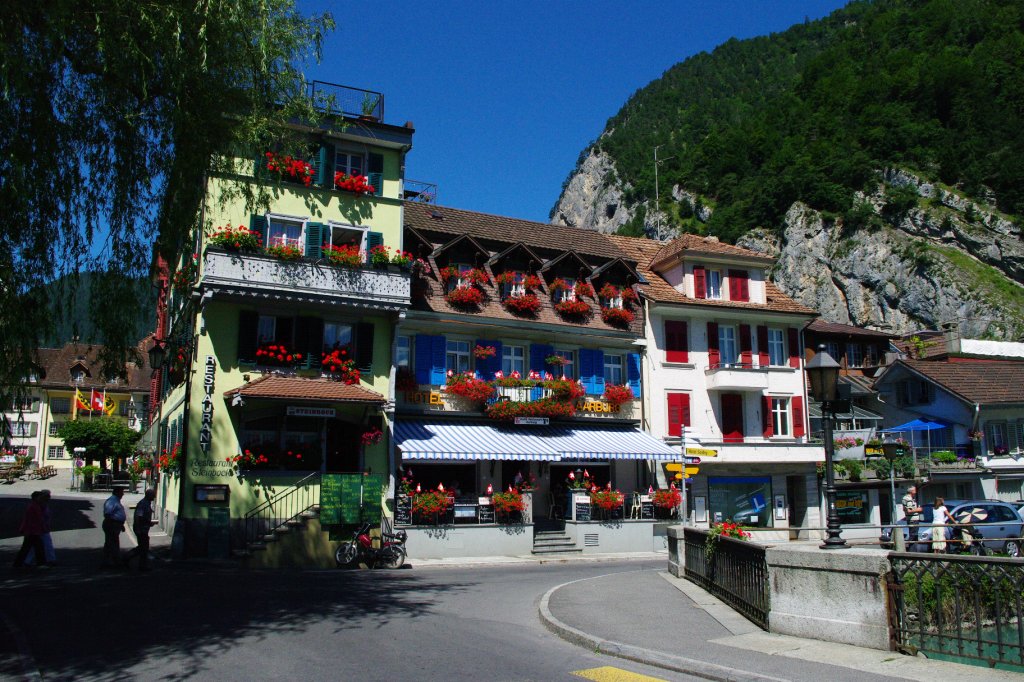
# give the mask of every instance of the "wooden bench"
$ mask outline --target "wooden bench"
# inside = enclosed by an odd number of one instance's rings
[[[58,475],[56,469],[51,465],[46,465],[48,466],[38,467],[33,473],[34,477],[41,480]]]
[[[20,466],[14,465],[15,466],[10,466],[0,469],[0,479],[1,479],[8,483],[12,483],[21,477],[24,472],[24,468]]]

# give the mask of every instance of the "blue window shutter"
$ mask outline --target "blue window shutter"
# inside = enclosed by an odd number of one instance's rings
[[[267,243],[267,231],[268,223],[265,215],[253,214],[250,217],[250,225],[249,229],[259,234],[265,246]]]
[[[578,353],[579,359],[579,376],[584,388],[588,394],[593,394],[595,391],[593,380],[593,362],[594,362],[592,349],[580,349]]]
[[[602,350],[597,349],[592,351],[594,359],[593,367],[594,375],[593,383],[594,385],[594,394],[599,395],[603,394],[605,389],[604,368],[604,354]]]
[[[446,381],[446,338],[443,336],[433,336],[431,339],[431,367],[430,384],[443,385]]]
[[[476,360],[476,369],[482,378],[489,381],[494,379],[494,373],[501,369],[502,355],[502,344],[500,341],[479,339],[475,343],[479,346],[494,346],[496,353],[493,357]]]
[[[325,226],[320,223],[310,222],[306,224],[305,255],[307,258],[318,259],[322,258],[322,237]]]
[[[424,335],[416,335],[415,339],[414,358],[414,372],[417,383],[423,385],[432,383],[432,336]]]
[[[377,246],[382,245],[384,241],[382,232],[368,232],[367,236],[366,253],[367,263],[369,263],[369,256],[371,249]]]
[[[330,189],[334,189],[334,148],[332,144],[324,143],[319,149],[316,161],[316,176],[315,181],[318,186]]]
[[[629,353],[626,357],[627,382],[633,393],[636,398],[641,398],[641,376],[640,353]]]
[[[530,347],[529,369],[540,373],[542,377],[546,369],[545,358],[554,354],[553,346],[546,344],[532,344]],[[535,387],[531,392],[531,400],[540,400],[543,394],[543,389],[539,387]]]
[[[367,178],[367,182],[374,187],[374,196],[382,196],[383,176],[383,155],[372,153],[368,155]]]

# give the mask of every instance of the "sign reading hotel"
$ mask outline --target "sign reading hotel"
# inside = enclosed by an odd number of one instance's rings
[[[216,369],[216,361],[214,356],[208,355],[205,360],[204,379],[203,383],[204,389],[204,396],[202,404],[202,412],[201,427],[199,437],[200,448],[204,453],[208,453],[212,442],[213,404],[213,398]]]
[[[334,418],[336,415],[336,410],[332,408],[297,406],[288,406],[286,412],[287,416],[308,417]]]

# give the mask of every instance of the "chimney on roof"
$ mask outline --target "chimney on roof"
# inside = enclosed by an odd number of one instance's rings
[[[955,322],[950,322],[942,325],[946,349],[949,354],[959,354],[961,351],[961,339],[960,335],[959,324]]]

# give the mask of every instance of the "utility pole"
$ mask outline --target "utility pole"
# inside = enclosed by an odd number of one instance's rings
[[[662,144],[654,146],[654,160],[655,182],[655,210],[657,218],[657,236],[659,241],[663,240],[660,210],[660,204],[658,172],[659,163],[675,158],[669,157],[661,159],[658,158],[658,148],[666,145]]]

